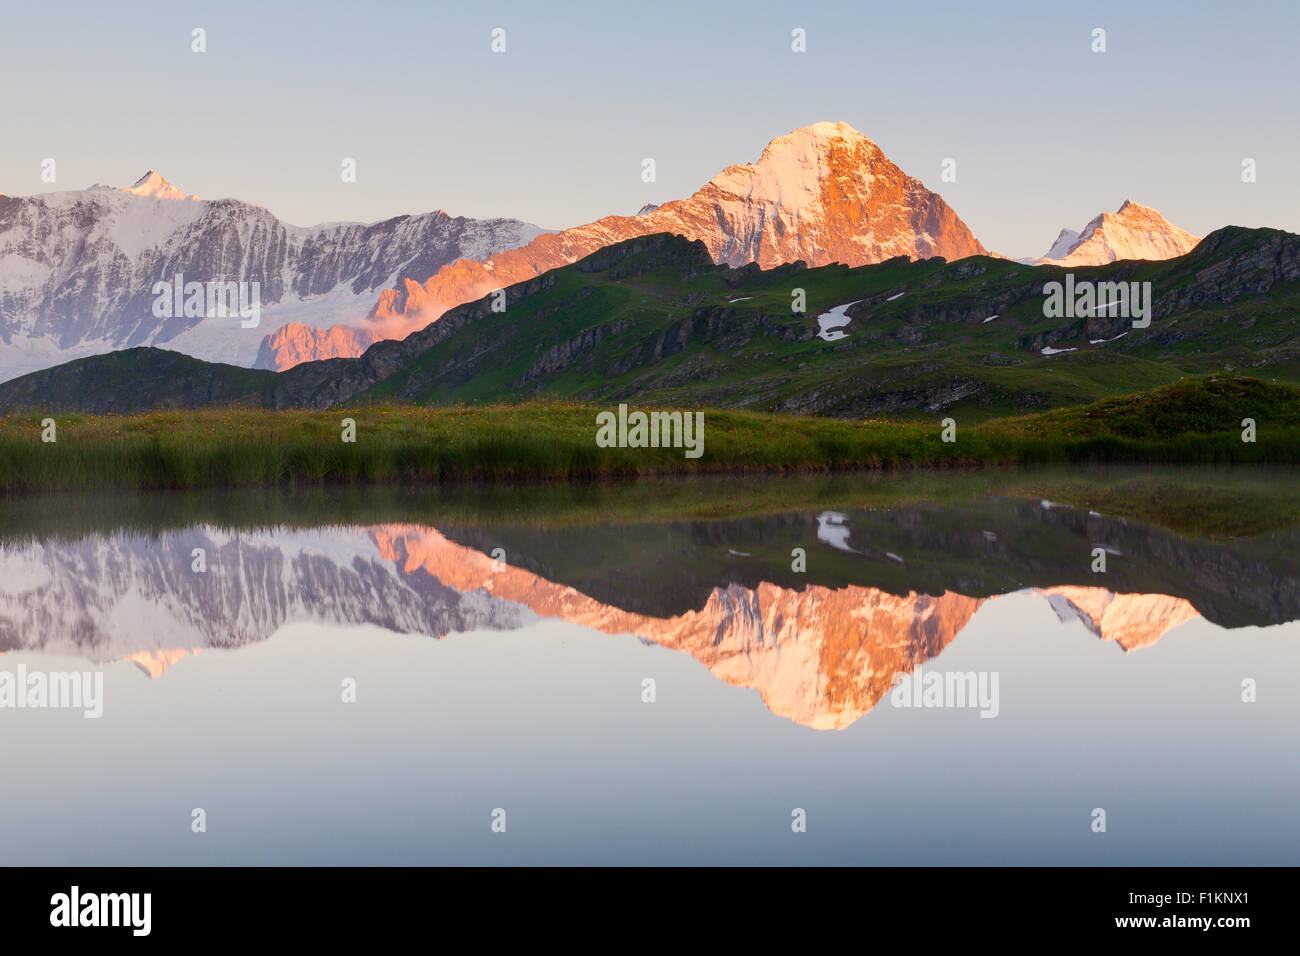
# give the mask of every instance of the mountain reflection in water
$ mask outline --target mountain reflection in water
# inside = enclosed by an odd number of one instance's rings
[[[709,522],[589,525],[557,530],[527,526],[394,523],[234,532],[203,524],[149,535],[128,531],[0,544],[0,649],[135,663],[154,679],[186,654],[265,641],[284,625],[299,622],[376,626],[396,632],[441,637],[478,629],[516,630],[544,617],[559,619],[611,635],[631,635],[692,656],[727,685],[754,688],[772,713],[815,729],[845,728],[873,709],[896,680],[941,654],[987,601],[1025,590],[1041,596],[1062,621],[1079,620],[1092,634],[1129,652],[1148,646],[1198,615],[1227,628],[1300,620],[1295,533],[1281,531],[1258,540],[1208,543],[1044,502],[1003,501],[958,516],[937,507],[820,511]],[[1091,570],[1096,546],[1109,556],[1105,574]],[[795,570],[792,551],[804,549],[805,570]]]

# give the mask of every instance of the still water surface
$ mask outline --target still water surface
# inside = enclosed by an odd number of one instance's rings
[[[683,519],[578,505],[531,510],[498,489],[398,521],[389,510],[326,501],[306,515],[233,504],[217,518],[168,517],[168,500],[141,500],[126,520],[105,522],[84,502],[63,502],[46,525],[12,515],[0,552],[0,676],[64,671],[103,674],[102,717],[88,720],[76,709],[0,707],[0,861],[11,864],[467,863],[1298,864],[1296,727],[1300,724],[1300,532],[1288,527],[1219,538],[1045,501],[983,492],[953,500],[887,500],[858,506],[799,486],[788,507]],[[918,684],[916,695],[893,690],[899,674]],[[950,689],[926,699],[926,675]],[[985,695],[951,696],[965,679]],[[203,809],[207,832],[192,831],[194,809]],[[1105,809],[1106,832],[1093,832],[1096,809]],[[1106,572],[1093,571],[1097,547],[1106,554]]]

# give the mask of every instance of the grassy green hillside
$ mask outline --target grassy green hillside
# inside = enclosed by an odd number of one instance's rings
[[[955,263],[894,261],[872,266],[727,270],[714,268],[691,245],[649,246],[602,269],[583,263],[554,272],[547,290],[512,300],[504,313],[487,313],[428,348],[362,397],[438,403],[498,401],[507,396],[531,395],[585,401],[620,401],[850,416],[886,413],[924,419],[940,408],[967,421],[1032,410],[1075,405],[1171,383],[1184,376],[1242,370],[1280,382],[1300,383],[1300,282],[1277,263],[1277,251],[1296,257],[1300,238],[1274,230],[1223,229],[1190,255],[1165,262],[1128,262],[1072,270],[1076,280],[1151,282],[1156,317],[1145,330],[1122,318],[1060,319],[1043,316],[1043,284],[1063,279],[1066,271],[978,256]],[[816,316],[853,301],[845,338],[829,342],[818,337]],[[805,293],[806,313],[791,312],[796,289]]]
[[[457,407],[365,406],[325,411],[234,409],[154,412],[128,416],[69,414],[55,417],[55,442],[44,442],[40,413],[0,417],[0,491],[68,488],[175,488],[332,482],[571,479],[657,474],[784,472],[1086,461],[1300,463],[1300,389],[1231,376],[1219,376],[1168,385],[1145,395],[1090,406],[957,427],[954,441],[944,441],[938,414],[929,421],[856,420],[705,409],[704,455],[692,460],[679,448],[598,447],[595,440],[598,406],[547,403]],[[1248,416],[1257,422],[1257,441],[1242,442],[1241,421]],[[355,422],[355,441],[343,441],[345,418]]]

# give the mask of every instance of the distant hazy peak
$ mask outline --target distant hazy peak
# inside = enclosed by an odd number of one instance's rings
[[[132,186],[121,190],[134,195],[158,199],[173,200],[197,200],[199,197],[185,193],[171,185],[163,176],[154,170],[150,170]]]
[[[1055,241],[1043,258],[1060,258],[1068,254],[1071,249],[1075,246],[1080,238],[1080,232],[1066,228],[1063,228]]]
[[[1163,260],[1182,255],[1194,248],[1201,238],[1169,223],[1156,209],[1126,199],[1116,212],[1104,212],[1095,217],[1078,234],[1064,228],[1049,251],[1034,263],[1072,266],[1099,265],[1123,259]]]

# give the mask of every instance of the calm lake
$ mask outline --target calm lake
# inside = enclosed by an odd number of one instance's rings
[[[807,863],[812,864],[1298,864],[1296,727],[1300,726],[1300,492],[1293,471],[1117,470],[693,481],[579,487],[332,490],[76,496],[0,500],[0,863],[15,864]]]

